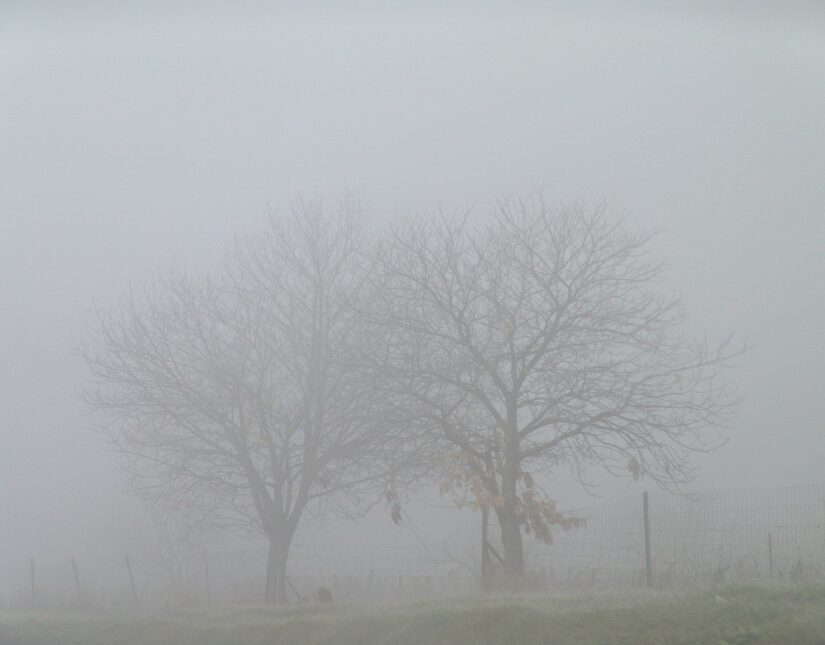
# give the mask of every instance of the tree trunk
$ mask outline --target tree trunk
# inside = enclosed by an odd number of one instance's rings
[[[508,585],[514,590],[519,590],[524,573],[524,558],[522,537],[518,514],[517,489],[517,484],[520,473],[520,463],[513,453],[517,452],[517,444],[508,446],[508,455],[502,475],[502,488],[503,504],[497,510],[497,516],[501,531],[501,539],[503,548],[504,570]]]
[[[286,567],[289,549],[289,541],[284,538],[271,538],[268,549],[265,591],[265,604],[286,604],[287,600],[286,591]]]
[[[497,511],[497,516],[501,531],[501,540],[503,548],[504,571],[509,583],[517,587],[523,576],[525,567],[524,560],[523,544],[520,525],[517,517],[512,509],[502,508]]]
[[[482,509],[481,540],[481,587],[482,591],[486,592],[490,590],[490,575],[488,537],[489,515],[489,507],[485,504]]]

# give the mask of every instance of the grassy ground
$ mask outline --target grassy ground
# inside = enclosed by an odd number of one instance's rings
[[[792,589],[739,588],[692,594],[656,595],[648,594],[518,598],[432,602],[385,608],[303,606],[277,611],[264,608],[240,608],[182,613],[161,617],[121,618],[69,615],[0,614],[0,645],[338,645],[533,644],[664,645],[689,644],[736,645],[764,644],[825,645],[825,588]]]

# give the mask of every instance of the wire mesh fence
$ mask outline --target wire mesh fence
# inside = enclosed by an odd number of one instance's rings
[[[598,507],[565,511],[585,521],[580,527],[554,531],[552,545],[525,536],[526,567],[533,591],[642,587],[664,588],[761,581],[803,582],[825,580],[825,483],[780,488],[681,495],[650,493],[646,505],[641,494]],[[6,572],[6,605],[21,607],[90,606],[107,610],[129,609],[154,610],[174,607],[262,603],[267,546],[259,541],[241,545],[200,547],[162,566],[136,554],[131,557],[132,579],[123,554],[112,554],[92,561],[43,556],[19,563]],[[312,592],[323,585],[332,591],[334,598],[346,601],[397,601],[425,597],[452,596],[478,592],[480,585],[480,549],[455,556],[449,550],[430,546],[412,550],[382,544],[356,545],[297,543],[291,549],[288,570],[290,598],[294,601],[311,598]]]
[[[566,586],[601,585],[643,585],[649,582],[660,587],[768,580],[817,580],[825,577],[825,483],[780,488],[681,495],[651,493],[648,498],[648,536],[645,540],[645,510],[642,495],[601,507],[570,512],[586,520],[583,527],[556,533],[554,545],[531,544],[530,553],[533,564],[544,571],[544,578]]]

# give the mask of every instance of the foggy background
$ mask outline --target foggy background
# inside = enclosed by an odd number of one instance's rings
[[[476,217],[487,217],[496,196],[523,193],[542,185],[550,200],[607,198],[637,229],[662,231],[651,247],[670,262],[668,290],[684,293],[693,331],[717,337],[730,330],[755,347],[732,374],[746,398],[724,449],[693,461],[702,468],[692,490],[754,488],[825,480],[825,342],[824,337],[825,217],[825,12],[816,4],[713,3],[600,5],[571,3],[546,6],[504,3],[404,4],[328,3],[212,7],[139,3],[117,12],[102,4],[2,4],[0,19],[0,576],[35,553],[54,552],[91,555],[129,529],[138,505],[117,492],[116,464],[78,398],[87,374],[72,349],[92,302],[106,306],[174,259],[194,268],[215,264],[234,233],[259,229],[267,212],[296,195],[347,189],[361,193],[376,223],[441,204],[448,208],[472,205]],[[334,539],[355,542],[374,529],[389,541],[437,540],[479,520],[470,512],[438,511],[420,502],[409,506],[407,527],[394,527],[383,512],[359,526],[337,527]],[[596,503],[560,471],[549,490],[565,507]],[[602,478],[602,502],[642,490]]]

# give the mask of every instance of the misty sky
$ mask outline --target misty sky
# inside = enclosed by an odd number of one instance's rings
[[[694,489],[748,488],[825,480],[825,15],[818,4],[761,3],[690,3],[690,10],[665,3],[596,5],[503,3],[405,4],[328,3],[214,8],[141,2],[117,13],[94,3],[2,3],[0,20],[0,547],[17,553],[55,539],[74,541],[106,524],[115,505],[113,456],[104,450],[77,396],[86,374],[71,349],[91,302],[110,303],[173,259],[197,268],[215,262],[234,232],[256,229],[266,213],[296,195],[346,189],[362,193],[376,221],[423,211],[438,202],[450,208],[471,205],[479,218],[488,215],[494,198],[543,186],[549,199],[606,198],[639,229],[661,231],[652,248],[671,263],[667,290],[685,294],[693,333],[718,336],[731,330],[754,347],[733,376],[747,398],[724,449],[695,461],[702,469]],[[559,476],[559,490],[579,504],[585,499]],[[602,491],[607,498],[629,494],[622,484]]]

